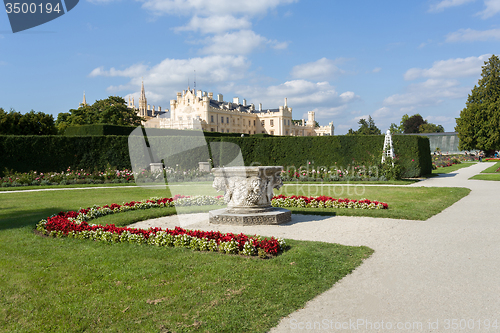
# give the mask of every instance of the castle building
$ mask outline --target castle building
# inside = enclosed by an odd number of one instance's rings
[[[280,136],[315,136],[334,135],[333,121],[327,126],[316,127],[314,111],[309,111],[307,123],[304,119],[297,123],[292,120],[292,108],[287,105],[286,97],[283,105],[275,109],[263,109],[260,103],[257,109],[254,104],[248,104],[244,98],[241,102],[238,97],[233,98],[233,102],[225,102],[221,93],[214,99],[213,93],[202,92],[202,90],[189,89],[177,93],[177,98],[170,101],[170,118],[162,117],[156,117],[155,122],[147,121],[146,126],[175,129],[197,129],[201,128],[205,131],[225,133],[241,133],[250,134],[265,133]],[[141,96],[140,106],[138,111],[139,115],[155,117],[154,106],[151,116],[145,107],[145,100],[144,87],[142,87]]]

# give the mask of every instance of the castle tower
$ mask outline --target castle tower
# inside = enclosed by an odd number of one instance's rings
[[[144,84],[142,80],[141,93],[139,100],[139,115],[142,116],[146,116],[147,114],[147,100],[145,94]]]
[[[306,124],[308,125],[306,126],[313,126],[314,128],[315,124],[315,112],[313,111],[308,111],[308,119]]]
[[[83,99],[82,104],[81,102],[79,106],[82,107],[87,105],[86,100],[85,90],[83,94]]]

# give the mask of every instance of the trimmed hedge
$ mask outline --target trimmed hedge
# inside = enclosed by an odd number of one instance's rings
[[[68,126],[64,132],[64,136],[100,136],[109,135],[128,136],[137,126],[123,126],[104,124],[94,124],[92,125]]]
[[[0,170],[2,174],[5,168],[20,172],[36,171],[41,172],[60,172],[70,167],[74,169],[92,169],[104,170],[108,163],[120,169],[130,167],[128,147],[128,136],[87,136],[77,137],[55,136],[0,136]]]
[[[376,165],[380,164],[385,135],[376,135],[374,136],[331,136],[309,137],[279,137],[257,138],[252,136],[248,138],[234,138],[206,139],[211,142],[218,141],[235,143],[240,147],[246,165],[273,165],[292,166],[298,167],[312,165],[316,167],[322,166],[326,167],[339,166],[346,167],[353,164],[360,165]],[[432,163],[428,137],[414,136],[394,135],[393,139],[395,153],[402,170],[402,177],[407,178],[417,177],[432,173]],[[228,164],[234,156],[230,154],[221,158],[211,152],[216,165]]]
[[[109,135],[128,136],[137,126],[122,126],[106,124],[94,124],[92,125],[88,125],[68,126],[63,134],[66,136],[98,136]],[[152,128],[147,128],[148,133],[153,136],[182,136],[199,135],[199,131]],[[205,137],[241,137],[241,133],[230,133],[208,132],[204,132]],[[248,133],[243,136],[249,137]]]
[[[31,170],[42,172],[65,170],[69,167],[76,169],[105,169],[108,164],[120,169],[131,168],[128,147],[128,136],[0,136],[0,172],[6,168],[21,172],[27,172]],[[334,136],[312,137],[205,137],[207,143],[232,143],[240,146],[245,165],[276,165],[301,167],[309,165],[330,167],[335,165],[341,167],[347,167],[353,164],[360,165],[376,165],[380,164],[384,135],[378,136]],[[432,164],[428,137],[395,135],[393,141],[403,177],[415,177],[432,173]],[[178,158],[168,165],[191,169],[198,166],[198,161],[208,161],[207,148],[201,147],[188,153],[177,154]],[[211,156],[215,165],[223,165],[229,163],[238,153],[238,149],[219,151],[211,149]],[[153,147],[161,147],[162,137],[149,137],[148,140]],[[179,137],[170,142],[184,139]]]

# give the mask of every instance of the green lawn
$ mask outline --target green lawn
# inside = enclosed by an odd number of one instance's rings
[[[477,163],[464,162],[466,163],[455,164],[451,166],[447,167],[443,167],[436,169],[431,172],[434,174],[443,174],[453,172],[463,168],[469,167],[470,166],[475,164]]]
[[[336,198],[360,199],[364,198],[388,203],[389,209],[383,210],[339,209],[322,209],[290,208],[294,213],[307,214],[383,217],[388,218],[420,220],[425,220],[434,215],[440,212],[468,194],[471,190],[464,188],[436,188],[414,187],[372,187],[360,185],[356,186],[326,186],[304,185],[287,185],[280,189],[279,194],[287,195],[322,196],[330,196]]]
[[[407,185],[412,184],[418,181],[417,179],[402,179],[404,180],[374,181],[328,181],[323,182],[319,181],[315,182],[303,181],[305,182],[292,181],[284,182],[284,184],[329,184],[333,185],[352,184],[356,184],[379,185]]]
[[[292,248],[274,259],[267,260],[214,253],[202,253],[180,248],[160,248],[152,246],[129,244],[107,244],[84,240],[49,238],[35,235],[32,230],[38,221],[60,211],[74,210],[87,206],[126,202],[157,196],[172,196],[167,190],[136,187],[124,188],[109,188],[35,192],[16,192],[0,193],[0,309],[0,332],[188,332],[192,331],[215,332],[266,332],[279,322],[281,318],[304,306],[306,302],[327,289],[362,263],[373,251],[365,247],[349,247],[336,244],[287,240]],[[419,219],[425,219],[447,207],[467,194],[470,190],[458,188],[389,187],[289,185],[280,189],[283,194],[314,195],[374,199],[390,203],[390,210],[322,210],[321,214],[356,215]],[[114,223],[123,225],[147,218],[173,214],[173,209],[164,208],[130,212],[97,219],[94,223]],[[171,186],[172,192],[183,194],[216,194],[209,184],[192,186]],[[296,209],[299,213],[313,213],[312,210]],[[210,207],[198,207],[193,210],[206,210]]]
[[[500,162],[496,162],[495,164],[482,171],[481,173],[474,176],[468,179],[482,180],[493,181],[500,181],[500,172],[496,172],[497,169],[500,168]]]
[[[292,247],[283,254],[270,260],[212,253],[202,253],[180,248],[160,248],[152,246],[129,244],[106,244],[92,241],[41,237],[33,233],[33,228],[39,220],[55,213],[98,204],[139,200],[153,196],[171,196],[166,190],[134,188],[32,192],[13,192],[0,194],[0,305],[0,332],[188,332],[192,331],[229,332],[265,332],[277,325],[281,318],[304,306],[307,301],[330,288],[337,281],[349,273],[374,251],[365,247],[349,247],[336,244],[287,240]],[[131,212],[127,219],[145,218],[152,215],[173,213],[172,208]],[[214,191],[209,187],[183,187],[183,191],[202,194]],[[114,215],[127,217],[127,213]]]
[[[495,174],[497,173],[496,170],[500,168],[500,162],[496,162],[495,164],[480,172],[483,173],[491,173]]]

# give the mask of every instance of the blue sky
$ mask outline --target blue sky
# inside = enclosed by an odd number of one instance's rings
[[[378,127],[384,132],[392,122],[399,124],[402,115],[419,113],[430,122],[443,125],[446,131],[453,131],[456,118],[464,107],[468,95],[480,77],[481,67],[492,54],[497,54],[500,40],[500,0],[359,1],[281,0],[82,0],[74,9],[57,19],[26,31],[12,34],[6,13],[0,15],[0,106],[7,110],[11,108],[24,113],[32,109],[55,115],[79,106],[84,90],[90,103],[111,95],[135,96],[136,106],[143,77],[149,104],[169,109],[169,101],[190,84],[192,89],[196,70],[197,89],[224,95],[225,100],[239,97],[255,104],[262,103],[264,109],[282,106],[286,97],[296,119],[307,118],[307,111],[315,110],[317,119],[322,126],[334,121],[336,134],[345,134],[349,128],[357,129],[359,118],[371,115]]]

